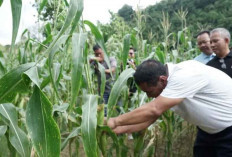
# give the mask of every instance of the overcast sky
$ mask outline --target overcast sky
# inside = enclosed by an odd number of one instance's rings
[[[115,13],[125,4],[132,6],[134,10],[135,9],[136,9],[138,5],[139,7],[144,8],[150,5],[154,5],[157,1],[161,1],[159,0],[84,0],[84,6],[83,17],[85,20],[89,20],[94,23],[96,23],[96,21],[100,21],[101,23],[105,23],[109,22],[110,17],[109,10],[114,12]],[[0,44],[4,45],[9,44],[11,43],[12,21],[11,8],[10,4],[10,0],[3,0],[3,4],[0,8]],[[18,36],[19,37],[23,31],[27,28],[31,28],[31,29],[36,26],[35,22],[37,18],[37,14],[36,10],[32,6],[34,0],[22,0],[23,4],[22,9],[20,25]]]

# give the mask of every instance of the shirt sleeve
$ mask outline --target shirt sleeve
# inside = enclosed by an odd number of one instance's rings
[[[200,90],[208,84],[208,80],[206,75],[204,75],[201,73],[192,73],[180,72],[176,72],[176,73],[169,77],[167,85],[163,91],[162,90],[161,96],[171,98],[193,98],[196,93],[202,91]]]

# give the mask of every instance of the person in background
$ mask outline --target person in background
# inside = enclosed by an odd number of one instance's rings
[[[171,109],[189,122],[198,126],[198,132],[194,147],[194,157],[232,157],[232,79],[227,75],[221,71],[193,60],[183,62],[176,64],[169,63],[165,65],[155,60],[147,60],[137,67],[136,71],[134,74],[135,81],[142,91],[146,92],[147,96],[154,98],[151,102],[147,103],[132,111],[110,119],[108,120],[107,124],[116,134],[138,132],[148,127],[158,119],[163,113],[169,109]]]
[[[213,51],[216,55],[212,60],[207,63],[207,65],[214,67],[224,72],[232,78],[232,51],[230,51],[229,46],[230,40],[231,38],[230,33],[227,29],[223,28],[215,28],[217,29],[213,29],[210,33],[210,39],[211,47]]]
[[[132,46],[129,50],[128,54],[128,58],[129,58],[127,62],[130,67],[134,69],[136,69],[135,56],[135,50]],[[137,86],[136,88],[135,82],[133,79],[129,85],[129,97],[130,99],[137,90]]]
[[[105,68],[106,80],[104,95],[103,94],[104,103],[107,104],[108,102],[109,97],[111,90],[113,82],[111,75],[111,72],[113,76],[114,75],[116,70],[117,64],[117,62],[115,58],[113,57],[109,57],[110,63],[111,68],[110,69],[106,62],[104,57],[104,53],[100,46],[99,45],[95,45],[93,48],[94,53],[95,57],[91,59],[90,58],[90,63],[96,65],[96,62],[98,62]],[[101,76],[101,75],[98,69],[96,68],[95,67],[95,72],[97,75],[98,80],[99,94],[100,94]]]
[[[197,34],[197,43],[199,50],[200,48],[201,54],[195,57],[194,60],[198,61],[204,64],[208,63],[215,55],[212,50],[210,46],[210,32],[208,31],[201,31],[201,32]]]
[[[127,62],[133,69],[136,69],[135,56],[135,52],[134,48],[131,47],[129,50],[128,54],[128,58],[129,58]]]

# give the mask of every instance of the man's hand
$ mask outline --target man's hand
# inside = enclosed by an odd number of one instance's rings
[[[100,57],[95,57],[90,59],[90,63],[95,62],[93,61],[102,62],[104,59]]]
[[[107,123],[107,124],[112,130],[116,128],[116,122],[115,118],[110,118]]]
[[[148,103],[147,103],[132,111],[121,115],[117,117],[109,119],[107,125],[117,134],[126,133],[130,133],[140,131],[146,128],[157,120],[160,115],[167,110],[172,107],[182,102],[184,98],[168,98],[160,96],[159,95],[156,99]]]

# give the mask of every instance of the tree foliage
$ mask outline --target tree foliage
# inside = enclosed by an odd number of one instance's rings
[[[162,16],[163,12],[169,15],[169,19],[171,24],[170,32],[176,32],[181,29],[182,22],[178,15],[181,10],[187,12],[186,18],[187,26],[192,32],[194,34],[204,29],[212,29],[218,27],[222,27],[226,28],[230,31],[232,31],[232,26],[229,24],[232,19],[232,13],[231,15],[232,10],[231,5],[232,7],[232,1],[228,0],[193,0],[195,1],[189,0],[164,0],[154,5],[152,5],[144,9],[143,12],[144,15],[148,15],[146,22],[146,27],[144,31],[144,38],[148,37],[149,32],[157,32],[157,37],[161,37],[161,41],[163,35],[160,27],[161,25]],[[129,25],[135,27],[135,23],[133,23],[134,18],[128,18],[129,15],[123,14],[130,11],[130,6],[124,6],[118,11],[118,15],[122,17]]]

